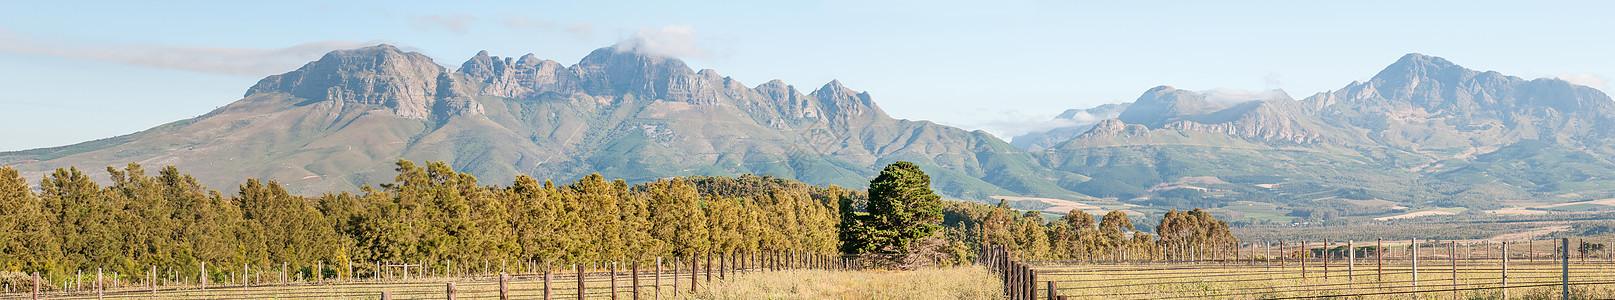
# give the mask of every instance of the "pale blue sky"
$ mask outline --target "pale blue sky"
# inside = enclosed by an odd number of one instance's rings
[[[695,69],[709,68],[753,86],[777,78],[809,91],[835,78],[856,90],[868,91],[891,116],[986,130],[1004,138],[1043,126],[1043,121],[1063,110],[1131,100],[1150,87],[1166,84],[1189,90],[1282,88],[1298,99],[1367,78],[1405,53],[1418,52],[1443,57],[1465,66],[1529,78],[1566,76],[1602,89],[1605,76],[1615,75],[1614,5],[1610,2],[1372,1],[1217,1],[1090,3],[1075,1],[813,1],[777,3],[591,1],[495,2],[394,1],[326,3],[302,1],[206,1],[153,4],[123,1],[10,1],[0,5],[0,118],[0,151],[56,146],[125,134],[201,114],[235,100],[260,77],[292,70],[327,50],[384,42],[424,53],[443,65],[456,66],[481,49],[503,57],[531,53],[571,65],[593,50],[636,35],[665,39],[667,53],[681,55]]]

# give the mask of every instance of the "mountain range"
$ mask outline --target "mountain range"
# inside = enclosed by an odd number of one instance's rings
[[[231,187],[248,178],[275,179],[301,195],[357,190],[359,186],[389,181],[396,159],[444,161],[489,183],[509,182],[520,174],[566,181],[592,173],[639,182],[673,176],[758,174],[862,189],[886,163],[912,161],[932,176],[933,187],[949,198],[978,201],[1009,200],[1018,207],[1064,212],[1073,201],[1109,208],[1221,207],[1261,202],[1287,211],[1370,216],[1413,207],[1493,208],[1534,203],[1555,203],[1615,196],[1614,102],[1599,90],[1554,79],[1533,80],[1467,69],[1440,58],[1409,53],[1368,80],[1297,100],[1278,90],[1236,101],[1208,98],[1208,94],[1162,86],[1147,90],[1134,102],[1067,111],[1056,118],[1072,126],[1015,137],[1012,144],[987,133],[889,117],[870,96],[833,81],[806,92],[777,79],[752,86],[710,70],[693,70],[680,60],[617,46],[597,49],[572,66],[528,55],[516,58],[477,53],[452,72],[422,54],[380,46],[335,51],[296,70],[262,79],[235,102],[206,114],[122,136],[59,147],[0,153],[0,160],[34,177],[61,166],[98,167],[127,164],[174,165],[214,187]]]
[[[301,195],[357,189],[361,185],[390,181],[392,162],[398,159],[443,161],[492,183],[510,182],[519,174],[565,181],[593,173],[637,182],[672,176],[765,174],[808,182],[862,188],[888,162],[913,161],[933,175],[933,185],[944,194],[966,199],[983,199],[995,195],[1081,196],[1056,187],[1048,178],[1081,180],[1082,176],[1041,168],[1032,155],[990,135],[931,123],[890,118],[866,93],[854,91],[834,80],[810,91],[776,80],[752,86],[709,70],[692,70],[683,61],[616,47],[597,49],[572,66],[527,55],[515,59],[479,53],[451,72],[421,54],[383,45],[359,49],[334,51],[292,72],[267,77],[248,89],[243,98],[207,114],[123,136],[60,147],[2,153],[0,159],[34,177],[50,169],[69,166],[98,167],[130,163],[178,166],[212,186],[232,186],[247,178],[274,178]]]

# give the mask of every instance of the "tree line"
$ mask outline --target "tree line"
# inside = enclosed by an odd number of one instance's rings
[[[433,270],[452,263],[511,260],[554,264],[680,256],[703,252],[796,251],[823,254],[894,254],[905,262],[962,263],[971,261],[982,243],[1006,245],[1022,259],[1101,259],[1125,250],[1164,258],[1168,249],[1209,249],[1236,241],[1224,222],[1201,210],[1167,212],[1153,234],[1137,231],[1127,214],[1116,210],[1097,218],[1078,209],[1051,221],[1040,212],[939,199],[929,187],[930,179],[917,166],[901,161],[888,166],[866,192],[766,176],[713,177],[691,176],[633,184],[593,174],[562,185],[521,175],[507,186],[481,184],[470,174],[457,172],[443,162],[416,163],[399,159],[394,181],[352,192],[334,192],[315,197],[295,196],[274,180],[247,179],[233,196],[203,186],[171,165],[150,176],[140,164],[106,168],[110,184],[105,187],[77,168],[58,169],[40,178],[36,189],[13,168],[0,166],[0,271],[40,272],[51,279],[64,279],[76,271],[100,269],[143,280],[149,268],[158,268],[161,277],[197,278],[201,262],[222,267],[208,269],[211,280],[228,279],[231,266],[272,267],[283,263],[302,267],[305,273],[333,277],[346,263],[420,263]],[[329,268],[309,270],[318,261]]]
[[[1085,211],[1074,209],[1054,220],[1047,220],[1043,211],[1020,211],[1009,208],[1002,202],[995,206],[947,201],[944,205],[944,232],[950,240],[959,242],[949,248],[960,251],[984,244],[1005,245],[1019,260],[1103,260],[1120,258],[1147,259],[1180,258],[1193,253],[1212,253],[1238,244],[1227,223],[1198,208],[1188,211],[1171,210],[1165,213],[1154,234],[1136,230],[1131,218],[1125,212],[1114,210],[1097,217]]]
[[[340,192],[310,198],[291,194],[277,182],[251,179],[239,185],[239,192],[228,196],[200,185],[196,179],[170,166],[150,176],[141,165],[132,163],[121,169],[107,167],[110,185],[103,186],[76,168],[59,169],[44,176],[35,190],[15,169],[0,166],[0,270],[38,273],[59,280],[79,270],[101,269],[140,279],[154,266],[163,277],[198,278],[200,263],[208,262],[211,279],[222,280],[231,266],[277,267],[283,263],[306,268],[321,262],[330,268],[317,272],[331,277],[347,262],[425,263],[431,269],[455,262],[526,260],[555,264],[612,260],[637,260],[705,252],[767,250],[833,253],[838,245],[838,202],[863,193],[832,186],[813,186],[791,180],[763,176],[670,178],[632,185],[593,174],[564,185],[522,176],[508,186],[482,185],[472,175],[456,172],[440,161],[420,165],[400,159],[395,180],[354,193]]]

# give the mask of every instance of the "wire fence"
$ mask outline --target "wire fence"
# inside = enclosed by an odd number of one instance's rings
[[[551,269],[536,267],[507,273],[493,272],[467,274],[444,271],[440,273],[403,273],[410,267],[401,265],[400,272],[391,275],[381,272],[369,278],[331,280],[294,280],[281,283],[192,284],[176,285],[148,284],[98,287],[93,277],[86,284],[75,282],[65,283],[63,289],[46,291],[29,289],[24,291],[11,290],[0,295],[0,299],[343,299],[652,299],[673,298],[701,287],[739,274],[797,269],[847,270],[864,268],[859,257],[793,252],[756,252],[706,254],[670,259],[657,258],[639,264],[616,262],[577,264]]]
[[[1289,243],[1275,252],[1271,243],[1243,244],[1206,252],[1214,255],[1162,255],[1158,248],[1155,255],[1116,255],[1094,260],[1022,261],[1010,248],[1000,245],[983,246],[977,262],[990,268],[1003,281],[1007,298],[1015,300],[1048,299],[1287,299],[1333,297],[1376,298],[1438,297],[1467,298],[1506,298],[1528,296],[1532,298],[1597,299],[1615,298],[1615,255],[1600,247],[1587,247],[1588,243],[1572,244],[1570,239],[1461,245],[1456,242],[1413,241],[1395,248],[1384,247],[1382,242],[1360,248],[1327,244]],[[1369,249],[1373,251],[1328,251],[1328,249]]]

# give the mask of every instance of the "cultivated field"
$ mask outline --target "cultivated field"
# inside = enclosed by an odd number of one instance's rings
[[[1558,298],[1561,289],[1559,265],[1553,262],[1510,263],[1506,290],[1501,264],[1496,262],[1459,261],[1455,271],[1449,262],[1436,260],[1420,266],[1416,282],[1409,263],[1401,262],[1386,264],[1382,270],[1371,264],[1360,264],[1352,271],[1337,263],[1325,273],[1320,262],[1312,261],[1305,272],[1294,262],[1282,266],[1243,262],[1083,264],[1064,264],[1050,263],[1033,265],[1039,282],[1055,282],[1057,294],[1076,299],[1277,299],[1350,296],[1372,299],[1500,299],[1506,291],[1511,298]],[[1584,299],[1607,299],[1615,297],[1615,267],[1606,262],[1572,263],[1570,274],[1574,292]],[[1047,283],[1042,283],[1035,293],[1041,300],[1047,292]]]
[[[986,264],[994,266],[1012,299],[1163,299],[1286,299],[1332,297],[1360,299],[1559,299],[1568,284],[1573,299],[1613,299],[1615,294],[1615,251],[1606,248],[1582,253],[1571,249],[1568,261],[1552,239],[1530,242],[1511,242],[1507,249],[1500,243],[1420,242],[1416,260],[1405,242],[1396,248],[1386,247],[1383,256],[1368,251],[1372,245],[1354,244],[1361,249],[1354,255],[1344,251],[1344,244],[1331,244],[1328,248],[1340,250],[1324,256],[1322,244],[1274,249],[1253,245],[1212,254],[1175,255],[1169,259],[1154,258],[1133,260],[1085,261],[1016,261],[1005,259],[1014,255],[990,249]]]

